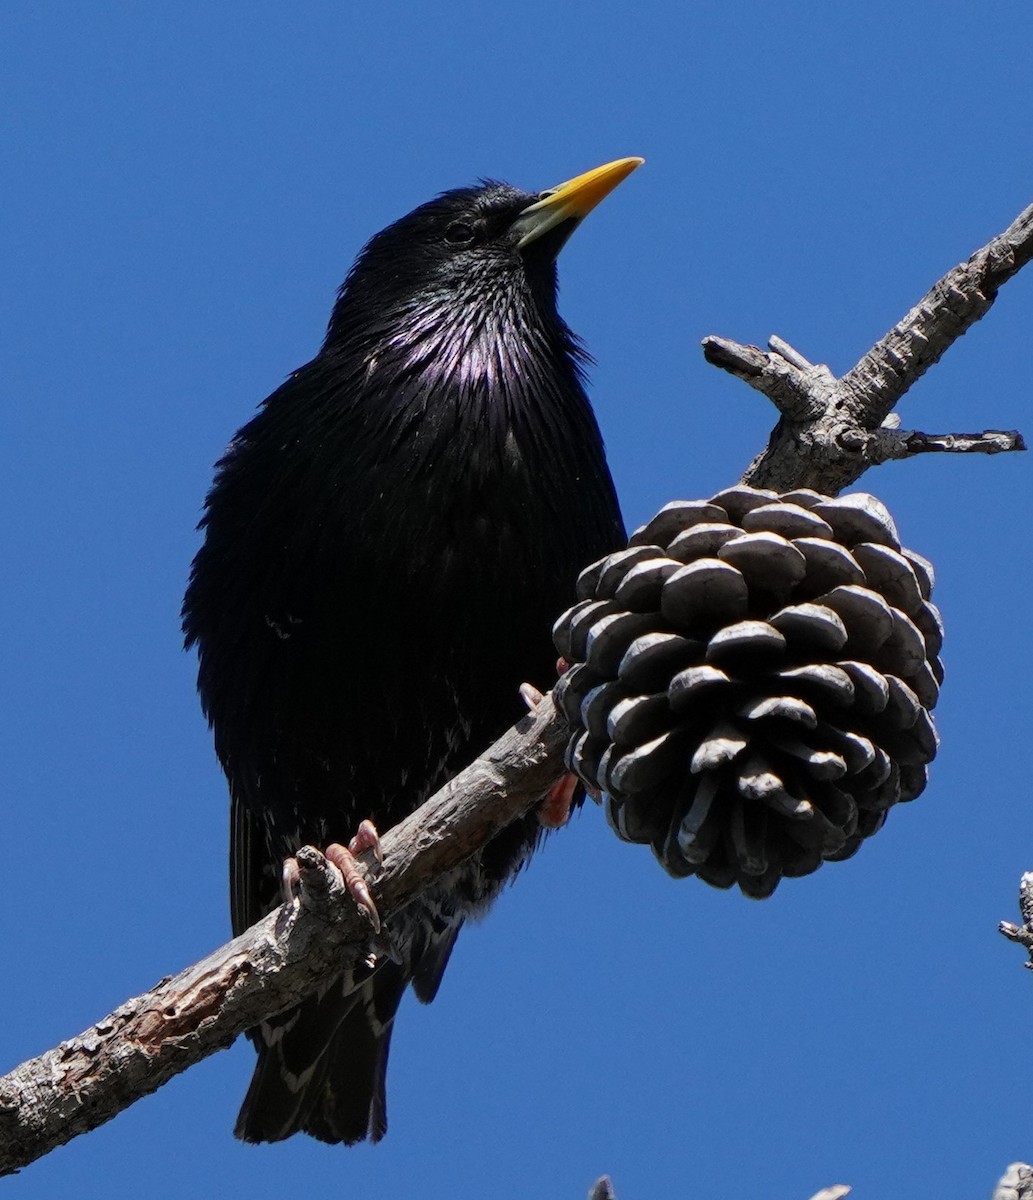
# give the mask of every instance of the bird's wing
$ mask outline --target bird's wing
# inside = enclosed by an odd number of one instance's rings
[[[271,863],[265,839],[251,809],[234,788],[231,798],[230,833],[230,885],[232,930],[237,937],[272,909],[279,900],[275,864]]]

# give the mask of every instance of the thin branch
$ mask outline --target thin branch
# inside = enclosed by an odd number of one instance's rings
[[[371,953],[372,932],[317,850],[299,853],[303,902],[285,905],[199,963],[125,1003],[77,1037],[25,1063],[0,1080],[0,1175],[10,1174],[63,1143],[102,1124],[191,1065],[222,1048],[259,1021],[308,997],[327,976],[337,974]],[[533,716],[524,719],[413,814],[383,835],[384,864],[371,885],[381,916],[389,920],[438,876],[470,856],[498,829],[532,809],[562,772],[562,750],[568,733],[548,695]]]
[[[799,366],[806,360],[783,341],[773,337],[771,342],[779,344],[780,350],[768,353],[756,347],[737,343],[714,335],[703,340],[704,354],[707,361],[733,374],[767,396],[783,415],[792,421],[802,423],[816,419],[826,412],[836,380],[828,368],[821,365]]]
[[[932,434],[881,427],[869,433],[857,431],[858,444],[863,447],[863,452],[873,466],[889,461],[906,459],[922,453],[978,453],[990,455],[1026,449],[1025,438],[1017,431],[986,430],[978,433]],[[851,439],[844,434],[846,444],[851,445]]]
[[[1033,969],[1033,872],[1026,872],[1021,877],[1019,887],[1019,906],[1023,924],[1019,925],[1005,921],[999,923],[999,931],[1007,938],[1025,947],[1031,960],[1024,964],[1028,969]]]
[[[703,339],[705,359],[735,375],[766,395],[783,415],[765,451],[749,466],[743,482],[783,491],[806,485],[833,495],[854,482],[867,468],[892,459],[933,451],[996,453],[1026,449],[1020,433],[990,430],[976,434],[891,433],[883,427],[894,406],[914,382],[940,358],[949,346],[989,310],[1000,287],[1033,257],[1033,209],[1031,205],[1005,231],[939,280],[923,299],[840,379],[825,366],[813,364],[781,338],[771,337],[767,351],[714,336]]]
[[[998,289],[1021,269],[1033,256],[1033,204],[1002,233],[942,277],[920,302],[842,378],[856,421],[870,428],[881,423],[908,389],[935,363],[952,343],[987,313],[997,296]]]
[[[793,365],[803,371],[810,370],[814,365],[799,352],[777,335],[771,335],[768,348]]]

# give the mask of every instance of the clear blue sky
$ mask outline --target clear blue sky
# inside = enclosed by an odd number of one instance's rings
[[[523,3],[33,3],[9,0],[0,14],[4,135],[0,144],[2,345],[2,847],[0,1045],[4,1069],[55,1044],[226,938],[226,792],[194,694],[194,663],[181,651],[177,612],[212,463],[255,404],[317,349],[336,286],[367,236],[437,191],[488,174],[536,189],[623,154],[648,160],[587,222],[561,257],[562,311],[596,356],[592,392],[629,525],[672,498],[703,496],[736,480],[774,421],[767,401],[703,363],[698,341],[711,332],[760,343],[773,331],[842,372],[948,268],[1002,229],[1033,197],[1033,10],[1027,0],[841,4],[748,2]],[[984,1196],[1009,1160],[1033,1155],[1028,1088],[1033,981],[994,925],[1014,913],[1017,876],[1033,864],[1033,810],[1028,792],[1030,456],[893,464],[864,481],[891,506],[906,541],[937,563],[948,675],[938,718],[944,743],[928,790],[858,854],[757,903],[664,876],[645,849],[619,845],[593,807],[557,837],[483,925],[466,932],[435,1005],[405,1004],[395,1036],[389,1085],[391,1132],[379,1148],[331,1149],[301,1138],[274,1148],[244,1148],[229,1135],[252,1065],[247,1044],[212,1058],[96,1132],[38,1162],[7,1187],[25,1197],[334,1196],[578,1200],[600,1172],[612,1173],[621,1200],[747,1195],[802,1200],[830,1182],[853,1182],[858,1198]],[[1033,427],[1028,401],[1033,269],[904,401],[904,422],[931,430]]]

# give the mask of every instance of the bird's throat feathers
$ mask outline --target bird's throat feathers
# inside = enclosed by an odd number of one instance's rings
[[[582,377],[587,356],[552,304],[542,302],[528,289],[500,288],[493,293],[473,284],[463,292],[453,287],[407,299],[396,307],[369,314],[345,292],[338,303],[322,355],[349,384],[340,394],[359,406],[361,427],[383,453],[405,453],[414,467],[475,446],[480,458],[494,446],[505,455],[527,436],[574,436],[590,413]]]

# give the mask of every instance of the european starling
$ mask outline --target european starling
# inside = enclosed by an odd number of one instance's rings
[[[584,350],[557,312],[555,257],[581,219],[641,162],[628,157],[535,195],[496,181],[446,192],[377,234],[361,252],[338,295],[320,353],[267,398],[219,461],[201,525],[206,538],[194,561],[183,610],[186,643],[199,651],[199,691],[231,793],[231,912],[237,935],[282,901],[282,866],[303,844],[345,843],[367,817],[384,830],[407,815],[522,715],[518,689],[525,679],[547,686],[556,669],[549,630],[573,599],[576,576],[586,563],[624,544],[625,534],[599,431],[583,387]],[[234,1132],[246,1141],[274,1141],[301,1130],[328,1143],[380,1140],[386,1129],[385,1076],[393,1018],[408,984],[423,1003],[433,1000],[463,921],[484,912],[541,841],[541,823],[534,813],[500,831],[479,855],[443,879],[383,931],[392,951],[363,972],[330,980],[304,1004],[250,1031],[259,1060]]]

